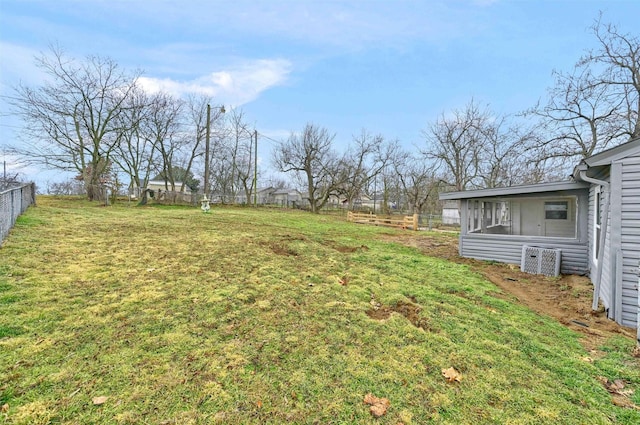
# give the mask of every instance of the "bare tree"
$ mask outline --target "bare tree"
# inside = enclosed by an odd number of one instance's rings
[[[246,121],[243,110],[233,109],[228,113],[228,126],[217,164],[213,167],[219,167],[215,174],[219,180],[216,185],[222,190],[225,198],[235,201],[237,195],[240,191],[244,191],[244,199],[249,201],[254,189],[253,185],[254,171],[254,148],[253,141],[254,133]]]
[[[402,152],[394,163],[394,170],[397,175],[410,212],[413,214],[424,212],[427,204],[433,195],[437,195],[437,191],[439,180],[436,176],[436,167],[433,162],[421,158],[417,158],[407,152]]]
[[[237,183],[233,185],[239,189],[244,190],[245,198],[249,201],[254,190],[253,184],[254,172],[254,153],[254,136],[257,137],[256,133],[250,129],[249,125],[245,120],[244,113],[242,110],[232,109],[230,116],[230,129],[229,127],[231,141],[230,148],[231,157],[233,161],[233,178]]]
[[[75,178],[73,179],[68,179],[62,182],[46,183],[46,193],[53,195],[82,195],[84,189],[81,182]]]
[[[187,99],[186,103],[187,107],[187,116],[186,116],[188,132],[184,138],[184,149],[182,161],[186,174],[191,174],[194,163],[200,156],[204,157],[204,161],[211,160],[211,158],[206,158],[206,145],[205,147],[207,126],[213,129],[214,136],[220,139],[220,127],[222,126],[224,110],[223,108],[211,108],[213,115],[208,118],[212,121],[207,124],[207,110],[212,101],[210,97],[190,95]],[[182,184],[179,190],[183,190],[186,182],[182,180]]]
[[[307,198],[312,212],[317,214],[327,202],[330,196],[336,193],[342,182],[344,177],[341,173],[341,162],[333,150],[332,145],[335,135],[330,134],[326,128],[319,127],[313,124],[307,124],[300,134],[292,133],[287,141],[278,145],[273,152],[273,162],[278,171],[287,173],[292,172],[302,179],[307,190]]]
[[[539,104],[527,111],[525,115],[541,117],[541,131],[548,135],[532,145],[539,161],[555,160],[555,164],[565,167],[570,166],[578,160],[589,157],[595,152],[620,142],[628,136],[624,121],[620,119],[620,109],[625,99],[614,96],[609,85],[598,84],[598,77],[594,76],[588,68],[576,67],[573,74],[565,74],[554,70],[555,86],[549,90],[547,104],[543,106]]]
[[[118,116],[121,129],[118,142],[112,156],[113,161],[130,179],[130,191],[138,195],[147,185],[151,172],[155,165],[156,141],[149,133],[149,113],[152,107],[151,101],[158,98],[148,96],[142,89],[136,89],[126,102],[124,112]]]
[[[547,103],[543,105],[538,104],[524,114],[541,118],[541,129],[548,135],[532,146],[540,163],[550,162],[556,167],[563,167],[567,169],[577,161],[590,156],[597,152],[640,136],[640,119],[638,113],[640,106],[640,40],[637,36],[621,32],[615,25],[602,23],[602,13],[590,28],[600,46],[587,52],[576,64],[571,74],[554,71],[555,85],[549,90]]]
[[[363,129],[359,136],[354,136],[353,141],[344,156],[342,163],[343,169],[341,170],[344,175],[344,182],[340,190],[341,194],[345,196],[350,210],[353,206],[353,202],[357,199],[370,188],[371,184],[385,166],[390,158],[389,154],[390,144],[385,142],[384,138],[380,135],[372,135]]]
[[[16,100],[12,104],[25,123],[23,146],[13,148],[13,152],[17,153],[34,163],[38,163],[50,168],[75,171],[84,178],[88,198],[92,200],[101,198],[101,179],[110,163],[110,156],[115,148],[122,123],[117,119],[124,109],[126,101],[134,89],[137,76],[124,73],[112,59],[90,56],[81,62],[66,57],[60,48],[52,47],[50,54],[36,58],[36,64],[50,77],[42,86],[33,88],[22,85],[16,88]]]
[[[640,37],[620,31],[617,26],[610,23],[602,23],[602,12],[591,28],[599,43],[599,47],[590,51],[578,62],[577,66],[586,67],[604,66],[604,70],[594,82],[594,85],[606,87],[613,98],[613,102],[620,105],[618,112],[619,117],[626,122],[626,133],[630,139],[640,137]]]
[[[519,124],[512,122],[506,117],[495,117],[492,121],[487,121],[481,130],[484,137],[480,166],[480,176],[482,180],[482,187],[489,188],[511,186],[516,184],[535,183],[539,182],[546,177],[551,177],[548,173],[535,173],[540,164],[531,155],[529,150],[532,140],[536,140],[536,132]]]
[[[455,110],[449,115],[444,114],[423,133],[427,142],[427,148],[424,153],[427,159],[436,161],[436,165],[442,165],[447,184],[458,191],[481,186],[482,165],[487,124],[491,122],[491,114],[488,108],[482,109],[472,99],[463,110]]]
[[[381,158],[384,158],[384,164],[377,175],[370,181],[367,189],[369,193],[373,195],[375,201],[380,197],[382,202],[381,209],[384,214],[389,214],[393,206],[398,208],[405,197],[403,191],[402,184],[396,171],[404,165],[408,154],[401,148],[398,140],[393,140],[383,146],[379,154]]]
[[[158,160],[158,165],[155,172],[164,176],[167,190],[176,191],[175,184],[176,180],[173,174],[174,167],[180,165],[178,159],[180,150],[186,143],[186,138],[184,134],[181,120],[184,106],[184,102],[165,93],[160,92],[152,96],[148,105],[148,109],[147,118],[144,122],[144,132],[159,155]]]

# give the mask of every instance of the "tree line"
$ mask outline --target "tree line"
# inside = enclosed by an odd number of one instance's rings
[[[511,115],[499,115],[473,98],[463,108],[443,113],[422,130],[422,143],[409,151],[398,141],[362,130],[340,154],[334,146],[336,134],[319,125],[310,122],[274,147],[271,160],[275,170],[287,174],[304,193],[311,211],[317,212],[332,199],[341,199],[351,207],[364,195],[379,200],[383,209],[401,206],[414,212],[430,211],[438,192],[445,189],[458,191],[566,179],[578,161],[600,151],[640,136],[640,40],[637,35],[621,32],[615,25],[603,22],[600,15],[591,28],[597,47],[585,52],[570,72],[553,70],[554,82],[544,98],[531,108]],[[144,188],[153,174],[167,182],[167,189],[180,191],[191,181],[191,190],[198,190],[195,173],[200,174],[205,160],[209,160],[209,188],[226,202],[233,202],[239,192],[248,200],[254,190],[255,157],[252,128],[241,110],[233,109],[224,114],[221,107],[212,107],[213,115],[208,121],[206,111],[213,98],[193,95],[181,99],[162,92],[151,94],[144,91],[139,83],[140,72],[128,73],[111,60],[92,56],[80,61],[69,59],[60,48],[52,48],[50,54],[37,58],[37,63],[50,78],[38,87],[18,86],[13,106],[25,121],[24,143],[12,151],[27,160],[53,168],[75,171],[89,199],[100,199],[105,182],[112,182],[115,176],[125,174],[132,188]],[[211,133],[211,155],[204,159],[208,129]]]
[[[204,95],[190,95],[183,99],[164,92],[150,93],[144,90],[139,80],[140,72],[131,73],[121,69],[115,61],[92,55],[81,61],[70,58],[58,47],[51,47],[50,53],[36,58],[36,63],[47,77],[45,83],[37,87],[21,85],[16,87],[12,105],[25,124],[20,144],[12,147],[10,152],[24,159],[26,163],[42,165],[47,168],[74,172],[90,200],[99,200],[105,197],[105,186],[118,185],[118,178],[128,180],[130,192],[145,188],[150,179],[160,179],[166,182],[166,188],[171,191],[198,190],[199,182],[193,177],[202,168],[207,129],[211,134],[211,154],[209,158],[212,171],[209,187],[231,198],[240,190],[250,193],[253,188],[253,167],[252,130],[242,111],[235,109],[227,111],[221,106],[211,107],[212,114],[207,123],[207,109],[214,100]]]

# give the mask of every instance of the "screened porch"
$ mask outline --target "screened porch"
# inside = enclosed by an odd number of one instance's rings
[[[577,234],[577,224],[578,204],[576,196],[546,197],[507,199],[494,198],[484,199],[470,199],[466,204],[466,233],[473,234],[512,235],[575,238]]]

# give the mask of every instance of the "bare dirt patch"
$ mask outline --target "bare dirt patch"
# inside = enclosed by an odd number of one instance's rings
[[[481,274],[501,289],[504,293],[497,293],[496,296],[520,303],[541,314],[553,317],[562,324],[583,334],[582,342],[586,349],[596,356],[598,347],[601,347],[605,340],[616,334],[635,339],[634,329],[623,327],[608,318],[602,308],[596,311],[591,310],[593,287],[587,276],[565,275],[555,278],[521,272],[519,266],[464,258],[458,255],[458,238],[452,235],[417,232],[408,232],[402,235],[386,236],[387,240],[418,248],[426,255],[469,265],[472,270]]]
[[[399,301],[394,306],[385,306],[378,303],[374,300],[372,300],[372,308],[365,313],[371,318],[377,320],[383,320],[389,318],[393,312],[400,314],[410,321],[416,327],[426,330],[431,330],[429,327],[428,320],[419,314],[422,309],[417,303],[415,299],[412,299],[411,302]]]

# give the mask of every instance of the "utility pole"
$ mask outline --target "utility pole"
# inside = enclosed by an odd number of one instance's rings
[[[254,207],[257,207],[257,167],[258,145],[258,134],[257,130],[254,130],[255,144],[254,170],[253,186],[254,188]]]
[[[206,129],[205,152],[205,159],[204,182],[204,197],[208,197],[209,181],[209,169],[210,147],[210,115],[211,109],[210,104],[207,104],[207,116]]]

